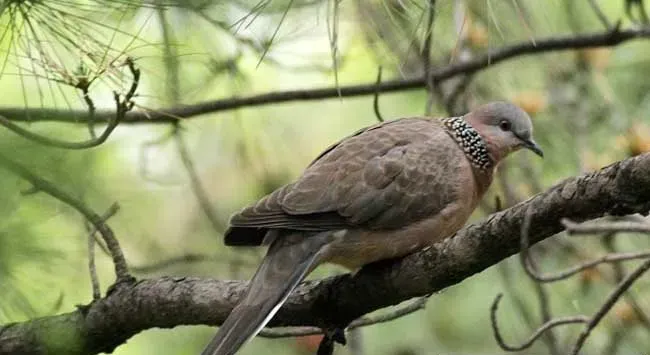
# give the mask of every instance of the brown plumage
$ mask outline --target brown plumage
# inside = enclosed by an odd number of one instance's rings
[[[448,237],[462,227],[491,183],[495,166],[511,152],[524,147],[543,154],[532,138],[532,125],[527,114],[511,103],[495,102],[480,107],[463,117],[436,119],[417,117],[384,122],[361,130],[328,148],[313,161],[298,180],[282,187],[232,217],[225,239],[226,245],[252,245],[269,244],[269,251],[252,280],[249,290],[224,323],[215,337],[202,355],[232,355],[268,322],[298,283],[321,262],[332,262],[354,269],[375,261],[402,256]]]

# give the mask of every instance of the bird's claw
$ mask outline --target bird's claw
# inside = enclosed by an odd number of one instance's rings
[[[332,355],[333,353],[335,343],[338,343],[342,345],[346,345],[347,341],[345,335],[345,330],[342,328],[334,328],[326,330],[323,339],[322,339],[317,352],[317,355]]]

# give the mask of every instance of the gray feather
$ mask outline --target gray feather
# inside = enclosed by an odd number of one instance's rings
[[[232,355],[246,342],[257,334],[270,320],[286,300],[291,292],[321,260],[331,239],[329,232],[313,234],[297,232],[286,235],[279,235],[272,241],[266,256],[255,274],[243,299],[234,309],[219,329],[216,335],[202,353],[202,355]]]

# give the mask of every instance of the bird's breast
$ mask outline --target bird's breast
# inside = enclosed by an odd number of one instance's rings
[[[452,235],[464,225],[474,209],[473,201],[460,201],[448,206],[440,212],[435,215],[404,227],[391,230],[350,229],[338,232],[337,238],[331,245],[326,261],[343,266],[352,270],[357,269],[364,265],[381,260],[399,257],[409,254],[438,242]]]

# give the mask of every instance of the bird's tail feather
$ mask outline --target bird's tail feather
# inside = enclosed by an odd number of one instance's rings
[[[216,335],[202,353],[202,355],[233,355],[247,341],[258,333],[271,319],[284,303],[291,292],[321,260],[322,253],[329,240],[329,236],[323,233],[307,235],[297,233],[278,237],[272,241],[266,256],[257,270],[243,299],[233,310],[221,326]]]

